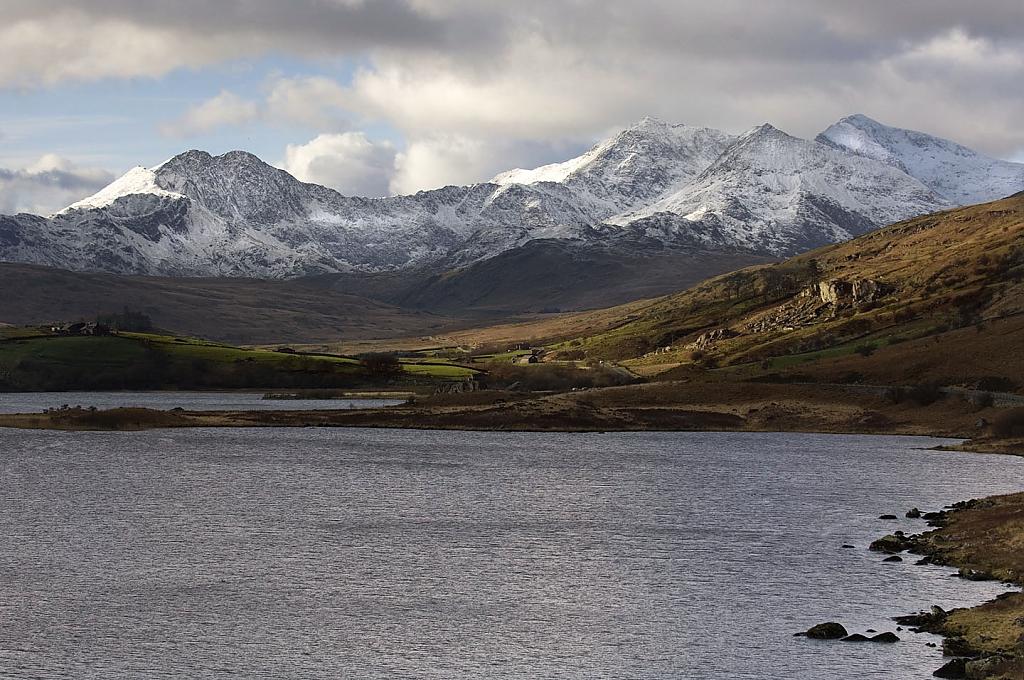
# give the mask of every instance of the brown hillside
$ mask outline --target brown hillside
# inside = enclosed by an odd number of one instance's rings
[[[676,378],[694,370],[721,367],[745,377],[800,373],[814,379],[838,379],[855,372],[871,382],[925,378],[965,383],[992,376],[1003,376],[1024,384],[1024,366],[1019,358],[1024,320],[1024,194],[1002,200],[901,222],[846,243],[813,251],[779,264],[746,269],[709,280],[691,290],[621,310],[619,324],[607,323],[608,330],[554,343],[558,357],[614,359],[652,375],[670,368]],[[583,315],[564,320],[564,329],[575,329],[594,317]],[[602,312],[606,320],[616,316],[615,308]]]

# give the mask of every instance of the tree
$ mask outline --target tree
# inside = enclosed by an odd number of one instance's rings
[[[379,377],[392,377],[402,372],[402,368],[398,358],[395,354],[382,352],[365,354],[360,357],[360,363],[366,369],[369,374]]]
[[[153,330],[154,326],[151,317],[147,314],[141,311],[131,309],[126,305],[120,314],[114,313],[99,315],[97,318],[97,323],[122,331],[133,332],[147,332]]]

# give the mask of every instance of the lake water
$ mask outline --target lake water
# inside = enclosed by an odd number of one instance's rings
[[[0,413],[38,413],[48,408],[58,408],[63,405],[88,407],[93,406],[102,409],[122,407],[141,407],[164,410],[169,410],[177,407],[197,411],[310,410],[328,410],[378,407],[399,404],[401,400],[348,398],[320,400],[306,399],[263,399],[261,393],[168,391],[164,392],[80,392],[0,393]]]
[[[886,679],[928,678],[943,659],[924,643],[939,639],[903,631],[898,645],[857,645],[793,638],[792,633],[824,620],[839,620],[853,632],[896,630],[889,618],[935,604],[947,607],[981,602],[1004,587],[949,578],[951,569],[886,563],[865,548],[872,539],[895,529],[922,530],[920,520],[880,521],[878,514],[937,509],[950,501],[1022,489],[1024,459],[920,450],[938,443],[926,438],[730,433],[516,434],[345,429],[174,430],[133,433],[64,433],[0,430],[0,678],[485,678]]]

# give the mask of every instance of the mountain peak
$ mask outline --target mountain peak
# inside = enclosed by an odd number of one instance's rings
[[[744,146],[754,145],[762,143],[795,143],[803,141],[786,133],[780,129],[769,123],[764,123],[748,130],[737,139],[737,146]]]
[[[178,154],[156,167],[151,169],[156,172],[187,168],[197,168],[210,166],[227,167],[252,167],[273,169],[271,166],[254,154],[241,150],[232,150],[220,155],[215,156],[206,151],[194,149]]]
[[[887,126],[870,117],[860,113],[856,113],[847,116],[839,120],[836,124],[850,124],[862,128],[883,128]]]
[[[491,181],[499,185],[557,183],[579,194],[601,220],[639,206],[665,193],[677,190],[714,162],[734,138],[715,129],[668,123],[655,117],[649,116],[600,142],[582,155],[561,163],[556,163],[529,170],[518,169],[499,174]]]
[[[636,123],[628,128],[627,130],[662,129],[669,127],[673,127],[673,125],[659,118],[652,116],[645,116]]]
[[[838,121],[818,135],[817,141],[842,151],[874,159],[895,167],[918,179],[934,192],[957,204],[964,205],[995,200],[1011,194],[1024,188],[1024,165],[992,158],[950,140],[914,130],[887,126],[861,114],[854,114]]]
[[[75,210],[86,210],[106,208],[122,197],[138,195],[151,195],[175,198],[182,198],[181,194],[165,190],[157,184],[157,174],[151,169],[140,166],[136,166],[95,194],[72,204],[57,214],[65,213]]]

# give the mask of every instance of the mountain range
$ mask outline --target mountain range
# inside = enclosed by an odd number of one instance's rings
[[[315,275],[363,276],[409,271],[438,273],[475,266],[494,257],[553,243],[616,259],[646,252],[740,254],[763,258],[787,256],[850,238],[894,221],[965,204],[997,199],[1024,189],[1024,165],[990,158],[948,140],[880,124],[860,114],[841,119],[812,140],[797,139],[766,123],[736,137],[710,128],[671,124],[648,118],[602,142],[578,158],[539,168],[504,172],[488,182],[383,198],[346,197],[330,188],[303,182],[243,151],[216,156],[193,149],[154,167],[133,169],[100,192],[50,216],[0,216],[0,261],[37,264],[77,271],[180,277],[213,276],[275,279]]]

